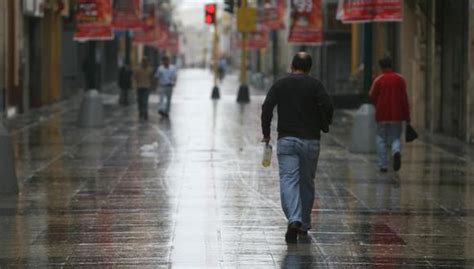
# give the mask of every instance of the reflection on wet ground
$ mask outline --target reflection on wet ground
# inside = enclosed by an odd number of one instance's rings
[[[177,87],[170,120],[162,120],[154,111],[149,122],[139,122],[135,106],[125,109],[115,106],[117,96],[105,95],[108,123],[104,129],[84,130],[76,127],[77,100],[58,105],[40,113],[17,119],[9,123],[13,136],[18,174],[22,182],[20,197],[0,197],[0,266],[47,267],[57,266],[163,268],[175,267],[200,268],[312,268],[373,267],[387,268],[424,267],[474,267],[474,208],[472,156],[470,146],[432,137],[406,146],[403,157],[403,168],[399,174],[381,174],[376,171],[374,155],[358,155],[347,152],[350,118],[345,112],[338,112],[332,134],[324,137],[320,163],[316,181],[317,197],[313,212],[313,229],[306,240],[296,245],[286,245],[283,239],[286,227],[279,200],[277,166],[274,158],[271,170],[260,167],[261,155],[259,116],[262,93],[256,92],[248,106],[235,103],[236,77],[227,78],[223,87],[223,98],[216,102],[210,100],[212,78],[207,72],[199,70],[183,70]]]

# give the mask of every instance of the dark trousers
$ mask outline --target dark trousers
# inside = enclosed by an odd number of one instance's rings
[[[119,100],[119,104],[122,105],[127,105],[129,104],[128,93],[129,89],[127,88],[121,88],[120,91]]]
[[[139,112],[139,117],[144,119],[148,119],[148,102],[150,89],[148,88],[138,88],[137,93],[137,100]]]

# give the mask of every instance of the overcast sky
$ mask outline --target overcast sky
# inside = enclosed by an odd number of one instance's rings
[[[219,6],[219,10],[223,9],[222,5],[224,0],[173,0],[177,7],[177,15],[179,20],[185,25],[191,25],[195,26],[199,28],[204,26],[204,5],[208,3],[217,3]]]
[[[174,0],[174,1],[177,5],[179,10],[192,9],[200,9],[202,10],[204,5],[208,3],[215,3],[222,4],[223,2],[223,0]]]

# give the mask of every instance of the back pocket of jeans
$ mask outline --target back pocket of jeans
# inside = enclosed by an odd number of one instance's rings
[[[279,141],[277,145],[277,154],[280,155],[287,155],[294,154],[294,147],[295,143],[292,141]]]

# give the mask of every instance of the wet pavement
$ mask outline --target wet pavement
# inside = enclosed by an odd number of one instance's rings
[[[275,157],[270,169],[260,165],[262,150],[259,117],[264,92],[254,92],[251,104],[240,105],[235,102],[237,83],[236,76],[229,76],[224,82],[221,101],[210,100],[212,78],[209,73],[201,70],[182,70],[175,93],[170,120],[161,120],[156,112],[157,98],[153,95],[149,122],[139,122],[136,107],[119,108],[115,94],[103,95],[108,117],[106,127],[94,131],[76,127],[78,98],[8,122],[13,137],[21,194],[17,197],[0,197],[0,268],[15,267],[230,268],[408,268],[438,267],[455,268],[472,268],[474,263],[474,195],[472,159],[472,146],[431,135],[404,148],[402,172],[381,174],[377,171],[374,155],[351,154],[347,151],[352,118],[342,111],[337,112],[331,134],[324,137],[316,182],[317,196],[313,211],[313,228],[307,241],[288,246],[284,241],[286,223],[280,208],[277,167]]]

